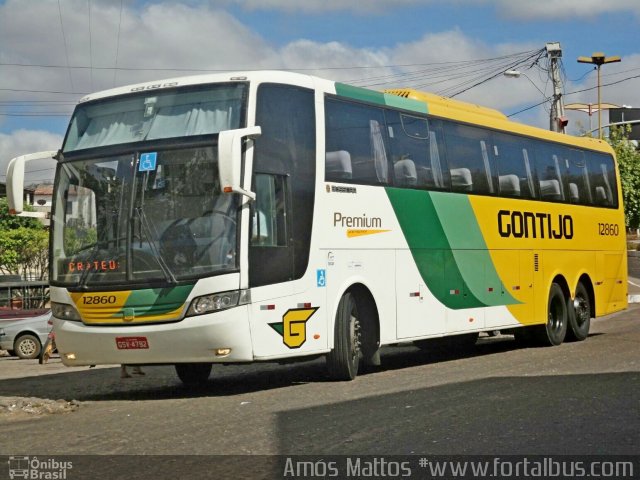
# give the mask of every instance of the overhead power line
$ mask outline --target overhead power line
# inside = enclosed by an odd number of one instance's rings
[[[270,69],[267,67],[257,68],[245,68],[242,66],[229,66],[224,68],[164,67],[135,67],[111,66],[73,65],[68,66],[56,64],[26,63],[12,62],[0,62],[0,66],[6,66],[30,68],[49,68],[60,69],[64,68],[77,69],[109,70],[128,71],[165,71],[188,72],[225,72],[241,70],[246,71],[252,71]],[[539,51],[538,50],[513,54],[505,56],[464,61],[448,62],[414,63],[398,64],[372,65],[321,66],[311,67],[272,67],[278,70],[289,71],[343,70],[376,69],[394,68],[425,67],[480,63],[508,58]]]
[[[519,114],[544,104],[554,97],[547,97],[541,102],[530,106],[518,111],[511,114],[507,115],[507,117],[512,117]],[[601,87],[610,86],[622,83],[629,80],[640,78],[640,75],[634,75],[626,78],[600,85]],[[565,97],[597,89],[599,87],[595,86],[578,90],[564,94]]]
[[[66,37],[63,25],[62,13],[61,9],[60,0],[58,0],[58,6],[60,23],[63,40],[67,65],[66,66],[68,71],[70,83],[72,91],[74,90],[73,80],[72,78],[71,71],[69,67],[70,62],[69,61],[69,57],[67,44]]]

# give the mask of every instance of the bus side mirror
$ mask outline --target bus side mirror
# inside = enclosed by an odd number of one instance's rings
[[[53,158],[58,153],[55,151],[44,151],[35,153],[19,156],[12,159],[9,163],[7,169],[6,181],[7,197],[9,213],[13,215],[35,217],[45,217],[44,212],[24,212],[24,182],[25,164],[30,161]]]
[[[222,191],[226,193],[238,193],[246,196],[253,200],[256,198],[256,193],[244,188],[243,172],[251,172],[253,166],[246,160],[243,171],[242,164],[242,142],[244,138],[253,139],[261,134],[261,128],[257,126],[247,128],[223,131],[219,133],[218,146],[218,154],[219,178]]]

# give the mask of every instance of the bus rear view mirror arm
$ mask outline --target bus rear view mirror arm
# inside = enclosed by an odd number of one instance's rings
[[[12,159],[7,166],[6,184],[9,213],[13,215],[30,216],[40,217],[42,212],[37,212],[39,215],[33,215],[34,212],[23,214],[24,208],[24,185],[25,163],[35,160],[54,158],[57,153],[56,151],[45,151],[19,156]]]
[[[245,161],[244,170],[242,167],[243,158],[242,153],[242,145],[243,139],[254,139],[261,134],[261,128],[257,126],[247,128],[223,131],[219,133],[218,148],[218,154],[220,185],[223,192],[228,193],[238,193],[248,197],[252,200],[255,200],[256,194],[245,187],[245,182],[242,177],[244,172],[245,178],[249,178],[252,170],[252,163],[250,155],[245,156]]]

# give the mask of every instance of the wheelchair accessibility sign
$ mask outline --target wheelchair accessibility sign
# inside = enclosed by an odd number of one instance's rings
[[[139,163],[139,172],[155,171],[157,162],[157,152],[151,152],[147,153],[140,154]]]
[[[324,269],[317,269],[317,287],[325,287],[326,285],[326,270]]]

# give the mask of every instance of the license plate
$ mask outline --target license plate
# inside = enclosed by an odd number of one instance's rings
[[[148,349],[149,345],[146,337],[116,337],[116,343],[117,349]]]

